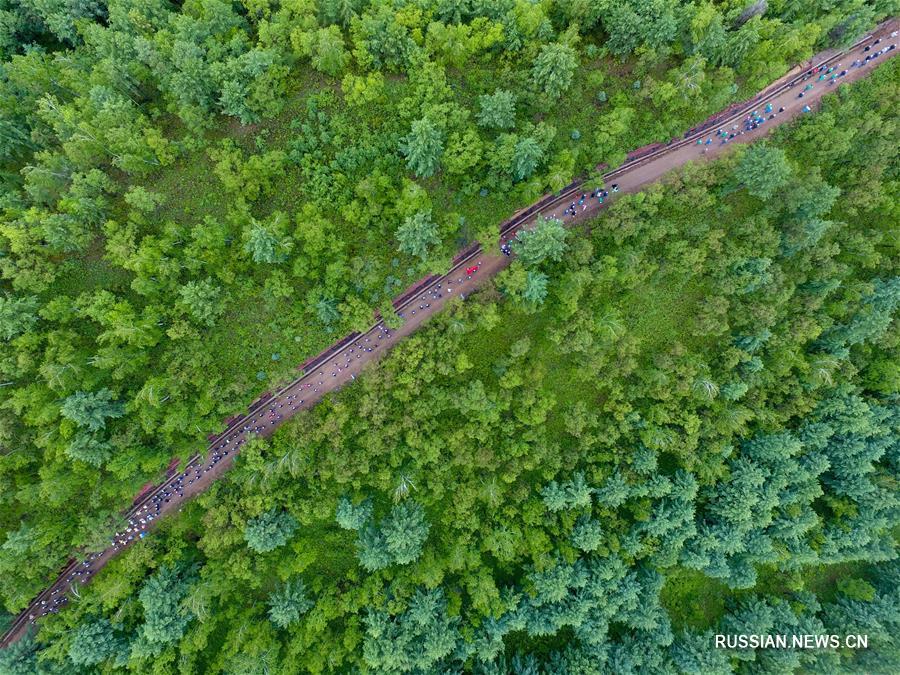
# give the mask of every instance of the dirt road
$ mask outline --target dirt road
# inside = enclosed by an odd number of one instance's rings
[[[328,394],[353,381],[372,362],[419,327],[454,298],[463,298],[512,262],[493,242],[487,253],[475,244],[457,256],[449,273],[420,281],[393,303],[405,324],[391,331],[380,322],[365,333],[348,336],[305,364],[303,375],[234,421],[210,443],[206,456],[197,455],[187,463],[186,467],[143,496],[124,516],[130,522],[107,549],[84,560],[72,560],[53,585],[44,590],[16,619],[0,641],[3,648],[23,637],[41,616],[59,609],[113,557],[148,534],[156,520],[180,508],[182,504],[204,490],[230,468],[239,449],[253,433],[265,437],[299,411],[311,407]],[[821,55],[787,74],[750,102],[714,121],[711,126],[635,158],[604,176],[609,196],[601,200],[590,195],[599,185],[575,184],[558,196],[547,196],[534,206],[524,209],[500,226],[501,241],[509,241],[520,229],[529,227],[539,215],[562,218],[567,224],[591,217],[615,198],[614,184],[620,194],[634,192],[690,161],[709,159],[727,151],[732,144],[753,141],[777,126],[805,112],[805,107],[815,108],[820,98],[841,84],[864,77],[878,64],[898,54],[899,48],[871,57],[897,40],[889,35],[898,29],[898,20],[892,19],[848,51]],[[734,137],[722,143],[720,130]],[[563,212],[574,203],[574,216]],[[809,73],[825,62],[822,72]],[[765,120],[747,124],[748,118]],[[863,65],[850,65],[861,60]]]

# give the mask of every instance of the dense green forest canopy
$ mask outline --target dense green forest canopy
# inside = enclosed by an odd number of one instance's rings
[[[898,387],[898,67],[891,61],[777,138],[708,166],[688,167],[663,185],[620,200],[609,214],[547,244],[566,255],[523,254],[475,303],[453,308],[347,391],[245,452],[235,474],[109,568],[71,609],[47,622],[39,637],[0,654],[0,671],[287,672],[362,668],[374,671],[691,672],[848,668],[878,672],[898,663],[897,565]],[[120,509],[175,456],[187,457],[231,414],[345,331],[362,328],[408,281],[444,267],[459,245],[490,240],[504,215],[602,164],[617,165],[628,149],[677,136],[707,115],[758,90],[819,49],[848,43],[898,7],[894,0],[829,2],[531,2],[527,0],[200,2],[9,0],[0,4],[0,210],[0,595],[9,611],[21,609],[76,548],[103,545]],[[870,632],[878,647],[860,653],[711,653],[708,632]]]
[[[514,262],[491,289],[439,317],[351,387],[289,424],[270,441],[249,444],[234,474],[105,570],[72,609],[45,622],[39,661],[32,641],[2,655],[7,665],[58,672],[78,663],[146,672],[313,672],[359,668],[373,672],[586,673],[619,672],[890,672],[899,662],[900,601],[896,555],[900,434],[898,334],[891,323],[900,299],[897,240],[897,105],[900,100],[900,68],[892,62],[762,146],[743,149],[715,163],[687,167],[662,184],[616,202],[608,213],[568,234],[560,261]],[[713,632],[756,634],[868,634],[869,650],[711,650]],[[778,200],[761,200],[744,183],[743,169],[760,154],[782,153],[787,170]],[[546,274],[551,292],[540,305],[509,290],[523,271]]]

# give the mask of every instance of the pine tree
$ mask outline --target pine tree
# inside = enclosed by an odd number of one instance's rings
[[[0,672],[9,675],[34,675],[39,672],[37,659],[38,647],[32,636],[26,635],[6,648],[0,650]]]
[[[0,338],[7,342],[20,335],[29,331],[38,319],[36,312],[38,305],[37,297],[31,296],[16,296],[12,297],[4,295],[0,297]]]
[[[251,255],[253,262],[261,264],[277,264],[285,261],[293,245],[291,239],[283,233],[283,229],[285,220],[283,214],[277,213],[267,222],[261,222],[251,218],[249,224],[244,233],[244,250]]]
[[[558,99],[571,85],[578,62],[575,50],[566,44],[554,43],[542,47],[532,66],[532,78],[538,91],[542,91],[552,100]]]
[[[526,266],[532,267],[540,264],[546,260],[556,261],[560,260],[567,247],[566,241],[567,233],[560,220],[539,217],[532,229],[520,231],[512,244],[515,252]]]
[[[138,596],[143,609],[144,621],[138,631],[137,639],[132,645],[132,656],[143,657],[151,657],[159,654],[165,647],[178,641],[183,635],[193,616],[181,605],[189,587],[188,581],[180,571],[171,567],[163,567],[145,582]]]
[[[61,414],[81,427],[91,432],[96,432],[104,429],[107,418],[119,418],[125,414],[124,405],[115,401],[114,394],[108,389],[104,388],[94,392],[78,391],[66,398],[60,409]]]
[[[373,572],[389,567],[394,561],[385,537],[377,526],[369,524],[363,526],[358,532],[356,545],[357,553],[360,563],[366,570]]]
[[[439,167],[444,145],[441,131],[427,118],[421,118],[412,123],[410,133],[401,141],[401,149],[406,156],[408,167],[416,176],[426,178],[435,174]]]
[[[268,552],[285,544],[290,538],[298,526],[297,522],[289,513],[277,509],[273,509],[249,521],[243,533],[249,547],[258,553]]]
[[[382,522],[381,529],[388,550],[395,564],[407,564],[416,560],[420,556],[430,528],[423,508],[417,503],[410,501],[406,501],[392,507],[389,517]]]
[[[510,129],[515,125],[515,113],[516,97],[514,93],[507,90],[499,89],[492,94],[481,95],[478,100],[480,108],[477,118],[478,124],[485,128]]]
[[[221,300],[221,290],[211,279],[207,278],[202,280],[186,282],[179,290],[179,294],[182,305],[197,322],[206,327],[212,327],[225,309]]]
[[[349,530],[358,530],[371,520],[372,514],[372,504],[371,500],[367,499],[355,506],[348,497],[340,497],[336,511],[336,520],[341,528]]]
[[[513,149],[511,172],[513,177],[517,182],[528,178],[533,174],[544,158],[544,150],[538,139],[531,137],[524,137],[517,141]]]
[[[269,617],[276,626],[283,629],[298,621],[301,615],[309,611],[314,603],[309,599],[306,587],[302,580],[297,579],[289,581],[270,595],[269,600]]]
[[[121,652],[125,646],[125,642],[116,633],[113,627],[106,618],[101,618],[91,622],[79,624],[74,633],[70,643],[68,654],[73,663],[78,666],[91,666],[96,665]]]
[[[598,504],[608,508],[617,508],[623,504],[628,498],[630,491],[629,485],[623,475],[618,471],[607,479],[603,486],[596,491],[596,498]]]
[[[372,671],[387,673],[418,672],[436,672],[444,669],[439,666],[443,659],[449,658],[463,641],[459,629],[460,619],[457,615],[451,618],[443,592],[440,588],[431,590],[418,590],[412,598],[405,612],[394,617],[382,610],[370,609],[364,618],[363,659]]]
[[[788,162],[785,152],[779,148],[773,147],[767,143],[761,142],[749,146],[740,161],[736,169],[737,178],[747,189],[750,194],[764,200],[768,199],[790,179],[792,170]]]
[[[581,550],[587,552],[595,551],[599,548],[603,541],[603,531],[599,522],[587,516],[581,516],[576,523],[572,531],[571,538],[572,544]]]
[[[429,249],[439,242],[436,224],[432,221],[430,213],[419,212],[411,216],[408,216],[398,228],[395,235],[399,243],[400,250],[411,255],[417,256],[423,260],[427,258]]]

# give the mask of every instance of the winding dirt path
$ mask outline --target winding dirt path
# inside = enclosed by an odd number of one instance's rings
[[[393,302],[405,323],[397,330],[388,330],[380,320],[364,334],[351,334],[301,366],[302,376],[275,393],[257,400],[248,412],[230,420],[227,429],[212,439],[205,455],[194,455],[181,471],[171,470],[165,482],[145,492],[124,515],[129,524],[106,549],[83,560],[72,559],[53,584],[40,593],[16,618],[0,641],[3,648],[22,638],[42,615],[57,611],[114,556],[149,534],[156,520],[180,508],[183,503],[203,491],[231,467],[240,448],[253,433],[266,438],[298,411],[312,407],[326,395],[353,381],[372,362],[418,328],[454,298],[463,298],[512,262],[494,243],[486,253],[477,243],[458,254],[449,273],[422,279]],[[733,143],[748,143],[768,133],[771,129],[805,112],[803,107],[815,108],[822,96],[842,83],[863,78],[878,64],[896,55],[900,47],[864,61],[899,39],[889,37],[900,25],[895,17],[843,52],[826,52],[795,68],[749,102],[736,104],[679,139],[634,151],[625,164],[603,176],[610,195],[602,201],[590,195],[599,186],[575,182],[558,195],[548,195],[500,225],[500,242],[508,241],[521,229],[530,227],[538,216],[557,217],[570,224],[593,216],[614,198],[613,185],[622,193],[635,192],[672,170],[694,160],[711,158],[727,151]],[[847,70],[831,84],[819,80],[820,72],[810,73],[822,66],[835,67],[834,74]],[[745,121],[754,110],[766,121],[745,132]],[[718,129],[735,136],[722,144]],[[574,202],[575,216],[563,213]],[[850,66],[859,59],[863,65]]]

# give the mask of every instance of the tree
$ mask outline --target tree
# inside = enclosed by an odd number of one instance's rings
[[[211,69],[220,89],[219,103],[224,113],[239,118],[242,124],[250,124],[258,121],[265,115],[275,114],[283,104],[284,81],[289,69],[282,64],[279,53],[272,49],[254,48],[239,55],[216,62]]]
[[[207,278],[199,281],[190,281],[183,285],[178,291],[181,303],[191,316],[203,326],[211,327],[215,324],[216,320],[224,311],[224,307],[221,301],[221,290],[211,279]]]
[[[288,513],[275,508],[257,517],[248,521],[244,531],[244,537],[249,547],[258,553],[266,553],[285,544],[290,538],[298,526],[297,521]]]
[[[463,639],[459,630],[460,618],[449,614],[446,600],[442,588],[431,590],[417,590],[404,613],[393,616],[381,609],[369,609],[364,617],[363,660],[373,671],[385,673],[434,672],[441,670],[439,664],[451,655]]]
[[[589,552],[597,550],[603,541],[603,530],[599,522],[587,516],[581,516],[576,523],[572,531],[571,538],[571,543],[582,551]]]
[[[363,333],[370,328],[374,320],[374,316],[372,307],[360,298],[356,296],[348,296],[338,307],[339,312],[349,329],[356,332]]]
[[[27,635],[0,651],[0,672],[10,675],[34,675],[39,672],[37,657],[38,647],[32,636]]]
[[[428,256],[429,248],[439,243],[437,225],[432,221],[430,213],[418,212],[406,218],[396,231],[395,235],[399,243],[400,250],[411,255],[417,256],[424,261]]]
[[[838,591],[849,600],[871,602],[875,596],[875,588],[863,579],[854,578],[838,580]]]
[[[553,43],[542,47],[532,66],[532,78],[537,89],[544,92],[551,100],[556,100],[570,87],[578,62],[575,50],[569,45],[558,43]]]
[[[82,21],[92,21],[103,18],[106,13],[105,3],[98,0],[70,0],[66,2],[58,2],[43,0],[26,0],[23,5],[39,17],[45,26],[59,39],[73,45],[80,42],[77,27],[78,23]]]
[[[272,593],[269,598],[269,617],[276,626],[283,629],[298,621],[300,616],[310,610],[314,603],[309,599],[306,587],[301,579],[289,581],[280,588]]]
[[[401,140],[400,150],[406,155],[408,168],[416,175],[420,177],[430,177],[438,170],[443,149],[443,139],[441,131],[427,118],[421,118],[412,123],[410,133]]]
[[[68,654],[73,663],[78,666],[94,666],[121,652],[125,648],[126,644],[117,634],[110,621],[104,617],[91,622],[79,624],[74,633],[70,643]]]
[[[399,22],[390,5],[376,5],[373,11],[364,12],[358,20],[354,20],[351,25],[351,33],[356,47],[354,52],[357,59],[363,67],[373,70],[386,70],[399,71],[406,67],[410,59],[419,49],[408,33],[409,28]]]
[[[372,517],[372,504],[371,500],[367,499],[355,506],[348,497],[341,497],[338,503],[336,514],[336,520],[341,528],[349,530],[358,530],[364,526]]]
[[[740,294],[746,294],[754,292],[772,281],[773,275],[770,269],[773,261],[765,256],[741,259],[733,264],[730,271],[730,279]]]
[[[384,98],[385,88],[385,81],[384,74],[378,71],[374,71],[365,75],[355,75],[349,72],[342,80],[341,86],[345,100],[350,106],[362,107],[382,102]]]
[[[367,570],[371,572],[387,568],[392,564],[393,560],[392,556],[388,549],[386,540],[380,529],[372,523],[364,526],[359,530],[356,544],[357,554],[361,565]]]
[[[685,630],[678,636],[669,649],[673,662],[680,672],[690,675],[730,675],[733,671],[730,662],[730,658],[727,650],[711,648],[714,643],[714,631],[708,631],[702,634],[698,634]]]
[[[578,472],[573,475],[571,479],[560,484],[553,480],[540,491],[546,507],[552,512],[556,512],[567,509],[581,509],[591,506],[592,489],[586,482],[584,473]]]
[[[747,189],[750,194],[762,199],[768,199],[787,182],[792,173],[786,154],[782,149],[773,147],[764,141],[749,146],[737,166],[736,170],[737,178]]]
[[[144,621],[139,628],[136,641],[132,643],[132,656],[143,657],[157,656],[165,647],[178,641],[183,635],[193,617],[183,606],[182,602],[189,588],[188,578],[179,570],[168,566],[162,568],[145,582],[138,596],[143,609]]]
[[[367,570],[374,571],[386,568],[392,564],[407,564],[416,560],[420,556],[430,528],[423,509],[418,503],[406,501],[392,507],[390,514],[377,526],[371,523],[363,526],[358,530],[357,551],[360,562]]]
[[[5,296],[0,296],[0,338],[7,342],[19,335],[28,331],[38,320],[36,312],[38,305],[37,297],[32,296]]]
[[[417,559],[421,553],[430,528],[423,508],[416,502],[406,501],[392,507],[389,517],[381,524],[381,530],[388,550],[396,564],[407,564]]]
[[[820,344],[827,350],[833,353],[840,353],[848,347],[875,339],[886,331],[892,323],[895,310],[900,304],[900,276],[887,279],[875,278],[872,282],[873,290],[860,299],[858,310],[845,322],[834,326],[825,333],[820,340]]]
[[[66,454],[72,459],[84,462],[96,467],[103,465],[112,455],[113,449],[110,443],[97,433],[90,433],[83,431],[78,431],[73,437],[66,449]]]
[[[544,157],[544,150],[537,138],[531,137],[525,137],[517,141],[514,147],[512,159],[511,172],[514,179],[520,181],[530,177],[541,163]]]
[[[520,230],[512,243],[513,250],[525,266],[532,267],[539,265],[546,260],[559,261],[567,248],[566,239],[567,233],[561,221],[557,219],[549,219],[539,216],[533,228]]]
[[[623,475],[618,471],[610,476],[602,487],[596,491],[596,495],[597,503],[603,506],[614,509],[624,504],[628,497],[630,492],[629,486]]]
[[[352,19],[357,16],[358,7],[354,0],[322,0],[316,3],[321,12],[325,22],[339,24],[345,27],[349,25]]]
[[[165,201],[165,197],[159,193],[151,191],[139,185],[135,185],[130,187],[123,196],[124,201],[133,209],[143,214],[151,214],[158,209],[161,204]]]
[[[533,270],[528,270],[525,285],[523,292],[523,298],[529,303],[535,306],[541,305],[547,296],[548,288],[548,279],[547,275],[541,272]]]
[[[507,90],[499,89],[492,94],[481,95],[478,99],[480,110],[477,116],[477,121],[481,126],[486,128],[509,129],[515,125],[516,103],[516,97],[514,93]]]
[[[608,39],[607,46],[614,55],[626,56],[644,44],[652,50],[657,50],[671,42],[674,38],[678,29],[678,24],[672,3],[665,0],[632,0],[626,3],[618,2],[604,2],[603,23]]]
[[[264,223],[251,218],[247,227],[244,231],[244,250],[251,255],[254,262],[264,264],[277,264],[285,261],[293,246],[293,242],[284,232],[284,228],[287,221],[283,213],[276,212],[271,219]]]
[[[106,419],[122,417],[125,412],[124,405],[115,401],[114,394],[108,389],[104,388],[93,393],[80,391],[76,392],[65,399],[60,409],[61,414],[66,418],[74,422],[80,427],[84,428],[91,432],[96,432],[105,428]]]
[[[310,57],[314,68],[331,76],[336,77],[340,75],[349,60],[349,55],[345,48],[343,38],[339,27],[333,25],[313,31],[305,31],[297,30],[292,33],[291,38],[295,51],[304,56]]]

